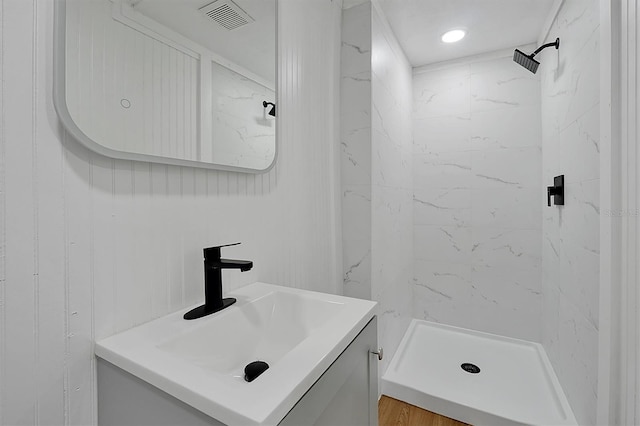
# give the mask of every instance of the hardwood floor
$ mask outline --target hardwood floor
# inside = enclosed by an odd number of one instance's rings
[[[465,426],[466,424],[422,409],[404,402],[383,395],[379,401],[378,407],[379,413],[379,426]]]

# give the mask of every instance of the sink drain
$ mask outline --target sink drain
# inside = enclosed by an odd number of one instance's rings
[[[476,374],[480,372],[481,371],[479,367],[473,364],[469,363],[463,363],[462,365],[461,363],[461,368],[465,371],[472,374]]]

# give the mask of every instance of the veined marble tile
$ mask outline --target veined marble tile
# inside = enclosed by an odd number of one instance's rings
[[[593,374],[598,369],[598,332],[577,310],[574,305],[561,295],[559,301],[559,322],[558,345],[548,347],[548,352],[557,374],[561,382],[578,423],[582,425],[596,424],[597,386],[597,374]]]
[[[599,2],[595,0],[565,0],[550,31],[550,39],[560,38],[560,49],[544,53],[538,73],[541,74],[543,142],[543,187],[551,184],[554,175],[565,174],[565,206],[543,207],[543,240],[542,271],[543,306],[543,343],[579,424],[596,424],[596,385],[597,379],[598,333],[595,326],[598,322],[599,273],[599,93]]]
[[[372,11],[372,45],[373,53],[371,65],[372,65],[372,72],[380,78],[381,86],[385,88],[399,98],[404,98],[407,102],[411,103],[412,79],[412,68],[403,51],[392,32],[387,31],[387,26],[383,24],[385,18],[378,15],[378,10],[374,8]]]
[[[536,105],[540,104],[540,84],[539,77],[511,64],[511,67],[498,67],[494,70],[480,73],[472,73],[470,80],[470,88],[471,98],[470,107],[472,112]]]
[[[475,189],[472,191],[471,226],[480,227],[518,229],[542,230],[542,207],[546,202],[544,192],[539,188],[523,188],[511,187]]]
[[[467,263],[455,263],[427,260],[416,258],[414,262],[414,285],[422,287],[432,293],[435,300],[445,301],[446,300],[453,301],[456,297],[471,290],[472,272],[471,266]]]
[[[473,326],[467,311],[471,294],[471,269],[469,263],[455,263],[427,261],[416,259],[414,268],[415,272],[413,291],[414,300],[413,305],[413,315],[417,318],[460,326],[469,328]]]
[[[573,304],[583,317],[587,319],[595,329],[598,329],[599,319],[599,255],[593,253],[575,244],[566,242],[561,246],[565,253],[563,257],[566,258],[566,263],[556,270],[551,269],[549,272],[553,274],[559,278],[558,282],[559,288],[564,297]]]
[[[586,250],[599,255],[600,244],[599,235],[600,211],[599,206],[599,181],[597,179],[581,183],[565,185],[565,206],[552,206],[551,209],[555,209],[562,210],[562,216],[558,215],[559,235],[567,241],[572,242]]]
[[[473,145],[471,139],[472,132],[471,115],[467,114],[465,115],[457,115],[419,119],[415,119],[413,123],[413,138],[414,142],[413,147],[414,153],[419,154],[434,153],[467,151],[471,149]]]
[[[563,130],[599,103],[599,67],[595,65],[599,57],[599,31],[596,29],[578,54],[574,57],[563,50],[561,40],[561,51],[555,54],[559,56],[559,62],[556,69],[549,69],[545,68],[542,85],[543,117],[549,119],[545,123],[559,130]]]
[[[567,69],[570,73],[571,81],[571,86],[574,90],[571,94],[562,125],[562,128],[565,128],[598,104],[600,99],[600,78],[598,62],[599,56],[599,31],[596,29],[573,63],[567,65]]]
[[[343,260],[343,275],[344,295],[364,299],[371,299],[371,262],[370,239],[364,239],[360,240],[356,240],[344,241]]]
[[[341,149],[341,166],[342,180],[343,184],[352,185],[371,185],[371,128],[362,128],[347,133],[342,136]]]
[[[542,152],[540,147],[525,147],[496,150],[472,151],[472,169],[475,177],[473,183],[473,188],[539,187],[541,179],[541,172],[540,168]]]
[[[406,331],[412,318],[412,301],[413,295],[411,283],[412,268],[404,268],[400,273],[396,280],[392,281],[385,285],[378,297],[380,302],[379,311],[379,341],[381,346],[385,348],[385,353],[389,347],[390,349],[389,353],[394,353]],[[385,354],[381,368],[386,369],[393,355],[388,356]],[[386,366],[383,362],[387,360]]]
[[[372,93],[372,126],[387,134],[396,144],[400,145],[402,141],[398,140],[404,135],[409,135],[406,129],[411,126],[411,102],[398,98],[395,94],[389,91],[381,85],[378,77],[374,74],[372,78],[374,89]]]
[[[411,191],[384,187],[373,187],[372,225],[372,242],[376,249],[374,254],[380,255],[380,259],[392,265],[402,265],[412,259],[412,226],[413,214],[411,200]]]
[[[473,112],[471,116],[471,148],[475,150],[499,149],[536,146],[541,146],[542,140],[540,102],[535,105],[529,105],[520,107]]]
[[[573,183],[600,178],[600,166],[599,162],[600,150],[599,146],[600,134],[600,112],[599,103],[585,114],[579,118],[560,133],[559,160],[561,162],[565,176],[565,183]]]
[[[472,295],[468,309],[472,321],[470,328],[500,335],[534,341],[540,341],[540,328],[537,323],[540,316],[540,309],[537,309],[538,304],[532,303],[527,304],[522,300],[517,298],[515,303],[501,304],[485,295],[477,287],[472,290]]]
[[[548,38],[545,42],[553,42],[557,36],[561,39],[560,49],[567,60],[574,60],[587,42],[594,31],[600,25],[599,8],[598,0],[566,0],[563,4],[553,25]]]
[[[414,257],[418,259],[456,263],[462,263],[466,262],[470,264],[472,253],[472,228],[464,227],[423,225],[414,225]]]
[[[471,111],[471,101],[469,96],[470,86],[470,78],[458,79],[460,78],[451,78],[453,79],[430,80],[425,79],[418,84],[414,82],[413,100],[414,110],[414,118],[419,118],[436,117],[467,114]]]
[[[412,163],[406,155],[403,155],[402,147],[391,142],[388,138],[388,134],[378,131],[373,131],[373,141],[374,145],[372,155],[372,166],[374,171],[372,175],[372,184],[377,185],[398,188],[408,188],[412,172]]]
[[[487,267],[497,268],[502,267],[517,267],[524,271],[528,271],[532,274],[539,274],[541,266],[541,239],[539,230],[499,229],[473,228],[472,237],[472,264],[474,268]]]
[[[414,89],[418,91],[425,81],[429,81],[448,80],[453,79],[462,80],[470,78],[471,72],[471,64],[466,63],[459,64],[432,70],[425,71],[421,69],[415,69],[413,73]],[[415,90],[413,95],[415,96]]]
[[[472,269],[472,281],[475,286],[486,291],[485,296],[490,297],[491,300],[497,300],[499,304],[504,304],[509,305],[512,301],[515,305],[520,304],[539,304],[536,308],[538,311],[537,315],[540,315],[542,287],[541,286],[541,271],[539,267],[535,272],[512,265],[502,265],[498,266],[488,265],[474,265]]]
[[[553,177],[558,175],[565,174],[566,166],[566,162],[560,158],[560,152],[561,138],[559,133],[548,131],[550,132],[545,131],[543,137],[542,173],[542,187],[546,189],[546,186],[553,184]]]
[[[366,71],[370,72],[371,68],[371,2],[363,4],[343,11],[343,22],[341,36],[342,41],[341,54],[341,71],[343,76],[348,75],[352,75]]]
[[[342,187],[342,211],[343,223],[342,227],[343,238],[347,240],[356,239],[361,239],[370,236],[371,228],[371,210],[372,206],[371,197],[371,186],[361,185],[346,185]]]
[[[341,81],[341,128],[343,132],[355,129],[366,128],[371,127],[371,72],[364,72],[348,76],[342,76]]]
[[[557,287],[543,278],[542,283],[542,317],[544,320],[542,323],[542,343],[546,349],[557,346],[559,339],[559,332],[560,292]]]
[[[433,153],[414,155],[413,167],[414,175],[414,188],[440,188],[444,189],[467,188],[471,187],[474,177],[472,173],[471,152],[453,152],[449,153]]]
[[[461,227],[470,226],[471,222],[472,193],[470,189],[447,189],[417,188],[414,190],[413,201],[414,223],[425,225],[444,225]]]

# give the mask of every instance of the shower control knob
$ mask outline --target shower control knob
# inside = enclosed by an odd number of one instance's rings
[[[384,355],[383,352],[383,348],[380,348],[376,351],[370,351],[371,354],[373,354],[377,355],[378,359],[381,360],[382,360]]]

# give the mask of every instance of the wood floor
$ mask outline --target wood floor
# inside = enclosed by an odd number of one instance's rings
[[[424,410],[420,408],[392,398],[383,395],[379,401],[378,407],[379,415],[379,426],[465,426],[465,424],[449,418]]]

